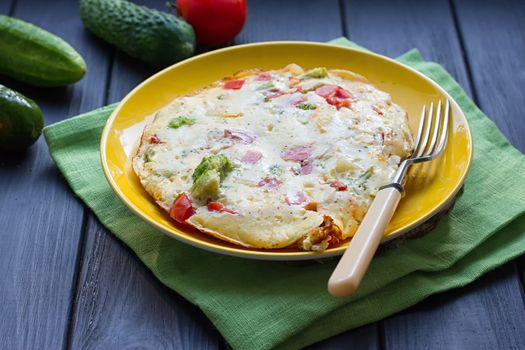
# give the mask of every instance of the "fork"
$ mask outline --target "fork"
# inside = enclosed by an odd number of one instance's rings
[[[421,116],[413,152],[408,158],[402,161],[390,184],[381,187],[378,192],[357,231],[328,281],[328,291],[334,296],[345,296],[353,294],[358,288],[363,277],[377,249],[386,228],[403,194],[407,171],[412,164],[430,161],[438,157],[446,147],[448,136],[448,129],[450,104],[448,99],[442,112],[442,102],[439,100],[434,114],[434,102],[429,105],[428,112],[425,104],[422,109]]]

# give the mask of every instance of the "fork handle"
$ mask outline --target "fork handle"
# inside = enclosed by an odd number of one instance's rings
[[[334,296],[342,297],[352,294],[357,290],[364,275],[373,257],[384,234],[384,232],[401,198],[401,191],[395,187],[384,187],[378,191],[376,196],[354,236],[331,276],[328,282],[328,291]]]

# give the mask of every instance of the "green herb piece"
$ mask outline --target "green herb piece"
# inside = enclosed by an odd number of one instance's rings
[[[363,189],[364,190],[368,189],[367,188],[366,184],[367,182],[373,174],[374,172],[374,168],[375,167],[371,166],[365,172],[361,174],[357,180],[357,186]]]
[[[155,150],[152,148],[148,148],[145,153],[144,156],[145,163],[146,162],[150,162],[152,161],[155,154]]]
[[[277,164],[270,166],[269,170],[271,174],[278,175],[282,173],[283,171],[281,166]]]
[[[262,85],[257,88],[256,90],[266,90],[272,88],[274,88],[275,87],[273,83],[266,83]]]
[[[296,106],[296,108],[298,108],[304,110],[314,110],[318,107],[316,105],[308,103],[304,103]]]
[[[221,94],[217,96],[217,99],[220,100],[224,100],[226,96],[225,94]]]
[[[156,172],[155,171],[155,175],[161,177],[169,178],[174,175],[174,172],[170,170],[160,170]]]
[[[328,76],[328,70],[324,67],[316,67],[318,68],[314,68],[301,75],[300,78],[324,78]]]
[[[195,122],[195,120],[190,118],[186,116],[180,116],[176,118],[175,118],[170,121],[168,126],[175,129],[179,128],[184,125],[193,125]]]

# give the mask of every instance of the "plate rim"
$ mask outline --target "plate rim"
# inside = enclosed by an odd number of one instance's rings
[[[398,229],[388,236],[382,239],[381,245],[401,236],[410,230],[425,222],[435,215],[455,198],[463,185],[471,166],[473,158],[473,140],[468,121],[463,111],[455,100],[448,92],[435,81],[413,68],[392,58],[364,49],[343,46],[337,44],[306,41],[264,41],[227,47],[197,55],[174,64],[163,69],[144,80],[127,93],[125,97],[120,101],[106,121],[99,143],[100,147],[99,155],[104,175],[111,188],[125,205],[136,215],[151,226],[166,235],[197,248],[221,254],[237,257],[259,260],[290,261],[324,259],[342,255],[346,249],[346,244],[331,251],[315,252],[302,251],[292,252],[278,252],[270,250],[248,250],[243,247],[238,247],[219,246],[213,243],[203,241],[197,238],[185,236],[168,231],[144,214],[125,196],[116,183],[111,174],[106,156],[106,144],[112,126],[118,114],[124,105],[135,93],[148,83],[169,70],[174,69],[178,66],[195,60],[229,51],[241,50],[248,47],[272,45],[303,45],[336,48],[373,56],[390,62],[409,70],[428,82],[442,92],[449,100],[452,106],[458,110],[465,121],[465,126],[468,142],[468,159],[460,180],[450,194],[441,201],[438,205],[412,224]]]

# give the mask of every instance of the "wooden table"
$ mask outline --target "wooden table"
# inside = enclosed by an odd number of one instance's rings
[[[20,155],[0,154],[0,347],[4,349],[123,348],[179,349],[228,348],[224,340],[198,309],[164,286],[138,261],[133,254],[105,229],[73,194],[50,158],[45,142],[42,137],[28,152]],[[480,1],[356,0],[249,0],[249,19],[234,44],[272,40],[301,40],[324,41],[344,35],[373,50],[394,57],[416,46],[426,59],[436,61],[444,65],[517,148],[525,152],[525,4],[519,0]],[[317,344],[313,348],[330,349],[512,349],[525,348],[524,276],[525,260],[523,256],[486,275],[467,287],[434,296],[407,310],[381,321],[340,335]],[[76,48],[87,61],[89,72],[81,82],[67,88],[33,89],[0,76],[0,82],[18,90],[37,101],[45,113],[47,125],[118,100],[154,71],[91,36],[80,23],[77,0],[0,0],[0,13],[27,20],[61,36]],[[165,0],[139,1],[163,10]]]

